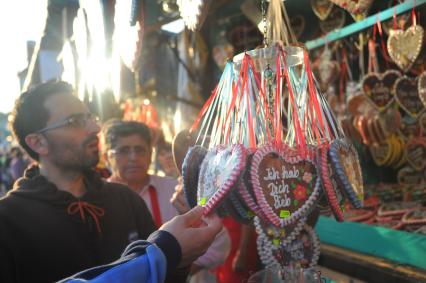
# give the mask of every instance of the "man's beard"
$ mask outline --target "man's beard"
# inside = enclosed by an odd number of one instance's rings
[[[71,142],[55,142],[49,141],[49,150],[51,154],[51,160],[55,165],[63,170],[82,171],[95,167],[99,160],[99,150],[93,150],[87,145],[97,140],[96,134],[86,139],[82,144],[78,145]]]

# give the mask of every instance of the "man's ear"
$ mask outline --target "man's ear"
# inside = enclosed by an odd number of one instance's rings
[[[25,139],[26,144],[35,152],[40,156],[46,155],[48,152],[48,143],[46,138],[41,134],[37,134],[33,133],[26,136]]]

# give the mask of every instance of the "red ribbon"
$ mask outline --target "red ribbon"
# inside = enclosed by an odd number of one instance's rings
[[[73,202],[68,205],[67,211],[69,215],[73,215],[79,212],[81,218],[84,223],[86,223],[86,219],[85,212],[89,213],[92,217],[96,223],[97,233],[102,234],[98,217],[100,217],[104,216],[104,209],[101,208],[86,202],[78,200],[78,201]]]

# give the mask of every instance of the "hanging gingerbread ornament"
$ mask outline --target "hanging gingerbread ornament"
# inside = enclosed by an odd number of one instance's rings
[[[362,19],[367,14],[370,7],[373,2],[373,0],[330,0],[330,1],[351,13],[355,20]]]
[[[311,0],[311,6],[313,11],[317,17],[321,20],[325,20],[329,16],[333,9],[334,5],[333,3],[328,0]]]
[[[245,159],[245,150],[243,146],[238,144],[227,147],[218,146],[211,149],[205,156],[200,168],[198,183],[197,203],[200,205],[205,206],[204,213],[207,215],[224,200],[225,196],[230,192],[230,190],[237,181],[240,174],[243,168]]]
[[[421,171],[426,165],[426,141],[424,138],[416,137],[412,137],[408,142],[407,140],[406,149],[405,147],[407,157],[407,161],[412,167],[418,171]]]
[[[353,145],[346,139],[336,139],[331,143],[330,148],[329,155],[334,169],[337,174],[337,179],[340,183],[339,185],[343,188],[353,206],[356,208],[362,207],[364,196],[363,182],[362,173],[357,153]]]
[[[424,106],[421,101],[419,96],[417,79],[413,79],[405,76],[398,79],[395,83],[394,88],[394,92],[399,105],[407,114],[415,118],[424,110]]]
[[[413,6],[412,15],[412,25],[407,29],[405,31],[401,29],[391,30],[390,34],[388,38],[387,45],[388,52],[390,56],[397,66],[405,72],[409,71],[412,66],[415,62],[421,51],[423,45],[424,31],[421,26],[416,24],[416,18]]]
[[[418,93],[419,97],[422,102],[425,108],[426,106],[426,71],[423,72],[423,73],[419,75],[418,80]]]
[[[182,169],[183,189],[186,199],[188,203],[191,208],[197,206],[197,193],[200,167],[208,151],[207,149],[198,145],[194,145],[196,146],[191,147],[188,152],[183,162]]]
[[[361,83],[363,92],[369,99],[373,104],[379,111],[384,111],[392,105],[394,101],[393,88],[398,78],[400,78],[401,74],[399,71],[393,70],[389,70],[383,73],[370,73],[366,75],[363,79]]]
[[[320,28],[324,33],[328,33],[344,26],[346,18],[346,16],[345,12],[341,9],[335,6],[329,16],[325,19],[320,21],[319,24]]]
[[[320,185],[320,179],[318,175],[316,165],[312,159],[313,153],[309,153],[306,158],[302,158],[294,154],[290,148],[278,149],[269,145],[258,149],[253,157],[251,172],[251,178],[257,201],[259,205],[270,222],[277,227],[282,227],[292,223],[306,215],[310,208],[313,206],[319,195]]]

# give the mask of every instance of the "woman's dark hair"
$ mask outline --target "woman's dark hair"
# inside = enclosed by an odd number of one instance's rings
[[[49,112],[44,106],[45,101],[51,96],[60,94],[63,95],[72,95],[73,90],[71,85],[62,81],[52,81],[35,86],[29,90],[21,94],[19,98],[16,100],[14,108],[11,115],[10,127],[14,136],[23,149],[27,152],[29,156],[35,160],[39,160],[38,154],[31,149],[25,142],[25,137],[30,134],[36,132],[46,126],[47,122],[49,119]]]
[[[134,121],[125,121],[118,119],[112,119],[105,123],[102,129],[102,150],[105,151],[115,147],[118,139],[124,137],[136,134],[140,136],[147,144],[150,149],[151,147],[151,132],[148,126],[143,123],[138,122]]]

